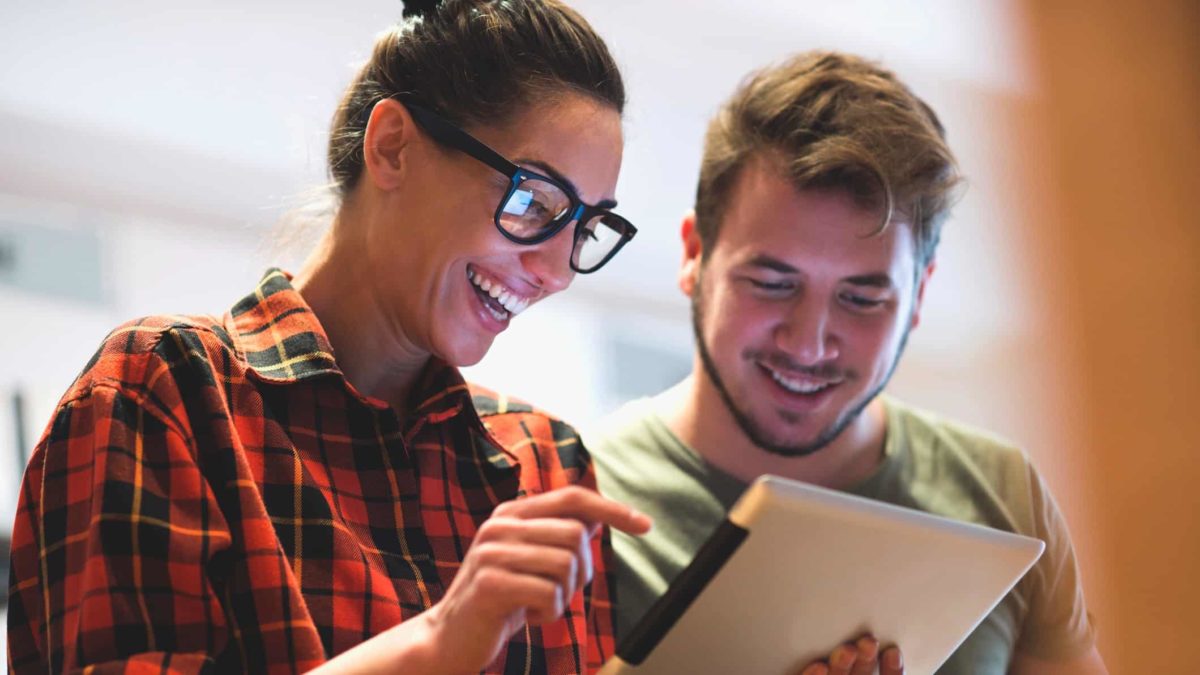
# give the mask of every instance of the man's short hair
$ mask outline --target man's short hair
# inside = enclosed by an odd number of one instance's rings
[[[896,214],[903,214],[912,223],[920,268],[932,260],[959,177],[954,159],[945,139],[945,132],[935,113],[891,72],[859,57],[832,52],[807,52],[751,75],[725,104],[708,126],[695,205],[696,225],[706,258],[716,241],[724,210],[739,172],[752,157],[761,156],[778,160],[798,189],[843,189],[863,207],[881,212],[881,232]]]

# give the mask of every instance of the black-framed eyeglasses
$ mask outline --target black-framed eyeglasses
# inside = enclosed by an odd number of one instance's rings
[[[494,169],[509,178],[509,185],[495,210],[494,222],[499,231],[508,239],[520,244],[533,245],[550,239],[572,222],[576,222],[570,260],[570,267],[581,274],[593,272],[604,266],[638,231],[630,222],[609,210],[584,203],[574,191],[557,180],[516,165],[465,131],[406,96],[393,96],[407,108],[415,121],[438,143],[459,150]]]

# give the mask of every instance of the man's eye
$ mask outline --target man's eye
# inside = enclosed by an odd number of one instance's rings
[[[884,301],[853,294],[845,293],[841,297],[844,302],[856,308],[865,309],[872,309],[883,305]]]
[[[779,292],[791,290],[794,286],[792,282],[784,281],[766,281],[750,278],[749,282],[757,289],[774,292]]]

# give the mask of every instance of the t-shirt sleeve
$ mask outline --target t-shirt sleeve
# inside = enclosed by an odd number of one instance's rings
[[[1095,643],[1095,632],[1084,598],[1079,568],[1065,521],[1057,505],[1036,470],[1030,465],[1030,494],[1035,536],[1046,543],[1045,551],[1028,575],[1029,610],[1016,646],[1018,652],[1040,658],[1054,660],[1072,658],[1092,648]]]

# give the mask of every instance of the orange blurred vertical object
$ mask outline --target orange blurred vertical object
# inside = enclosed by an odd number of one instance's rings
[[[1027,149],[1026,161],[1041,161],[1051,184],[1035,190],[1050,197],[1040,222],[1029,223],[1046,285],[1045,298],[1062,306],[1051,349],[1065,355],[1060,372],[1069,461],[1088,506],[1084,539],[1096,543],[1081,560],[1101,635],[1101,649],[1113,673],[1200,673],[1195,643],[1200,637],[1200,5],[1196,0],[1024,1],[1039,94],[1034,123],[1047,147]]]

